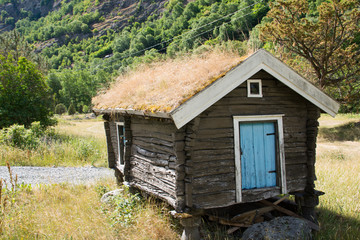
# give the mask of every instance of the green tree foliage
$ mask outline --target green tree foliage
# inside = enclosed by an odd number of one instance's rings
[[[0,35],[0,54],[6,56],[10,54],[13,56],[15,61],[19,61],[20,57],[24,57],[30,61],[36,63],[37,66],[41,71],[46,72],[46,71],[48,67],[45,58],[40,55],[35,53],[33,47],[27,42],[26,42],[24,37],[20,33],[15,30]]]
[[[92,24],[105,20],[106,15],[101,14],[94,8],[100,1],[89,0],[85,1],[78,0],[62,1],[60,10],[51,12],[46,16],[35,20],[27,17],[17,21],[15,25],[18,32],[31,44],[38,46],[45,46],[38,55],[46,58],[50,69],[47,82],[50,87],[56,103],[62,103],[68,106],[72,103],[78,112],[82,105],[91,106],[91,98],[101,89],[108,87],[114,76],[131,69],[142,63],[163,58],[165,54],[172,56],[182,52],[191,51],[205,43],[210,44],[218,44],[230,40],[243,41],[247,39],[250,31],[265,15],[268,10],[266,0],[261,4],[255,4],[255,0],[197,0],[189,2],[181,0],[170,0],[161,15],[152,15],[145,21],[139,19],[136,14],[129,19],[129,25],[122,29],[96,30]],[[141,2],[138,2],[138,13],[142,13]]]
[[[43,75],[37,69],[35,65],[23,57],[20,57],[18,61],[14,60],[13,56],[9,54],[8,56],[0,55],[0,128],[7,127],[13,124],[25,125],[27,128],[33,121],[40,121],[43,126],[52,125],[51,117],[52,115],[51,109],[52,105],[52,100],[49,87],[46,84]]]
[[[359,78],[360,70],[360,47],[359,43],[360,21],[360,15],[359,4],[357,0],[349,0],[345,1],[335,0],[321,2],[315,11],[313,6],[306,0],[276,0],[271,5],[271,9],[267,15],[272,21],[264,25],[263,29],[263,36],[268,40],[274,41],[302,58],[307,60],[316,76],[317,83],[321,88],[326,89],[343,102],[354,102],[359,100],[360,84]]]
[[[77,112],[76,111],[75,107],[73,103],[71,103],[68,109],[68,113],[69,115],[73,115]]]
[[[57,114],[61,115],[67,112],[66,106],[64,104],[60,103],[61,104],[57,104],[55,108],[55,114]]]

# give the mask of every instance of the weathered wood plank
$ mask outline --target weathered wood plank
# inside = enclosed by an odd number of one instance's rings
[[[168,133],[154,132],[147,130],[140,130],[142,131],[137,130],[133,130],[132,132],[134,137],[154,138],[161,139],[170,142],[174,141],[173,140],[173,138],[172,134]]]
[[[136,167],[143,170],[145,172],[143,173],[148,173],[165,180],[171,182],[175,184],[176,178],[176,171],[174,170],[168,169],[164,167],[162,167],[156,166],[149,162],[147,162],[135,157],[133,157],[131,163],[131,167]]]
[[[162,153],[173,154],[174,152],[172,147],[170,147],[162,145],[151,143],[143,141],[137,139],[133,139],[133,144],[141,147],[142,148],[146,149],[150,151],[158,152]]]
[[[194,156],[192,157],[193,161],[198,163],[202,162],[217,161],[228,160],[235,161],[234,158],[234,154],[232,149],[232,152],[229,154],[216,154],[218,155],[213,154],[209,154],[204,151],[201,150],[202,154],[199,152],[194,153]],[[223,150],[227,150],[229,149],[225,149]],[[220,148],[219,151],[221,150]]]
[[[152,186],[145,183],[134,180],[129,184],[133,187],[135,187],[152,195],[156,197],[164,200],[172,206],[172,207],[177,208],[178,201],[177,203],[177,201],[173,196],[169,195],[165,192],[158,189],[153,189],[153,187]]]
[[[133,182],[137,179],[137,180],[148,184],[151,185],[153,190],[159,189],[164,192],[168,193],[171,196],[176,196],[175,189],[175,185],[172,185],[171,183],[152,175],[153,174],[148,174],[136,168],[131,168],[130,173]]]
[[[193,205],[199,208],[207,209],[212,208],[223,207],[231,205],[236,203],[235,198],[235,190],[230,190],[228,191],[221,191],[216,193],[206,194],[194,194],[193,197]]]
[[[162,139],[151,137],[143,137],[133,136],[133,140],[136,140],[153,144],[167,146],[165,147],[170,147],[170,148],[174,146],[174,143],[171,141],[167,141]]]
[[[194,176],[192,183],[193,185],[193,193],[196,194],[208,193],[212,193],[224,190],[235,190],[235,174],[234,172],[232,173],[220,174],[207,176],[197,177]]]
[[[301,179],[299,179],[289,180],[287,178],[287,188],[289,192],[293,192],[306,190],[305,189],[307,183],[307,179],[305,178]]]
[[[243,190],[242,193],[242,202],[255,202],[263,199],[267,199],[278,195],[281,194],[281,191],[279,187],[274,187],[276,188],[263,188],[259,189]]]
[[[307,176],[307,166],[304,164],[297,164],[295,165],[286,165],[286,179],[289,180],[299,179],[306,178]]]

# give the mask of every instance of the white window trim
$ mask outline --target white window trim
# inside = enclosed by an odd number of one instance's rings
[[[123,167],[125,163],[124,158],[123,160],[123,164],[121,164],[121,158],[120,160],[121,156],[120,151],[121,151],[120,146],[120,138],[118,128],[118,126],[123,126],[124,128],[124,122],[116,122],[116,128],[117,140],[118,156],[118,162],[120,165],[120,167]],[[124,147],[124,152],[125,150],[125,145]]]
[[[251,79],[247,80],[247,96],[250,97],[255,97],[259,98],[263,97],[262,92],[262,83],[261,79]],[[259,94],[252,94],[251,91],[250,84],[252,83],[259,83]]]
[[[280,114],[276,115],[262,115],[240,116],[233,116],[234,132],[234,143],[235,161],[236,195],[236,202],[241,202],[242,200],[241,163],[240,149],[240,145],[239,122],[255,122],[272,121],[276,121],[277,125],[278,133],[279,159],[280,163],[280,181],[281,193],[283,194],[287,193],[286,181],[285,162],[284,140],[283,129],[283,122],[282,118],[285,114]]]

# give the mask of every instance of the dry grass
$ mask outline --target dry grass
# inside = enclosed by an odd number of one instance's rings
[[[2,224],[0,230],[0,239],[122,239],[179,239],[179,234],[171,223],[167,208],[163,205],[156,204],[152,201],[147,202],[143,200],[139,203],[139,210],[134,210],[135,214],[133,217],[134,223],[129,225],[114,224],[110,217],[110,213],[105,210],[107,205],[100,203],[100,197],[104,189],[108,190],[116,187],[114,180],[109,180],[92,185],[78,185],[76,186],[67,184],[46,186],[44,185],[32,189],[26,186],[19,190],[8,205],[7,210],[5,215],[0,215],[0,219]],[[120,197],[127,198],[126,193]],[[125,205],[123,211],[128,211]]]
[[[321,230],[316,236],[316,239],[359,239],[360,233],[360,167],[360,141],[336,141],[328,142],[327,131],[320,131],[317,147],[317,160],[316,167],[317,175],[316,188],[327,193],[320,197],[320,203],[318,207],[319,213],[319,219]],[[347,132],[347,128],[343,129],[339,127],[350,122],[360,120],[360,115],[338,115],[335,119],[331,119],[327,116],[323,115],[320,120],[320,130],[325,128],[329,130],[334,129],[341,129]],[[358,128],[355,124],[353,128]],[[356,133],[357,129],[353,129]]]
[[[151,111],[169,112],[177,107],[192,96],[204,88],[245,59],[246,57],[240,58],[237,53],[229,52],[223,52],[218,50],[196,55],[183,57],[141,66],[138,70],[119,77],[114,85],[106,92],[97,96],[93,99],[94,109],[111,109],[118,108]]]
[[[12,204],[8,206],[8,210],[3,220],[3,233],[0,237],[2,239],[114,239],[115,231],[111,227],[104,213],[102,213],[99,198],[93,186],[87,186],[54,185],[50,186],[43,186],[30,190],[25,190],[19,191]]]

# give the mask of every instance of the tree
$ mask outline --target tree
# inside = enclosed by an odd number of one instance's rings
[[[40,55],[35,53],[33,48],[29,43],[25,41],[24,37],[19,34],[15,29],[14,31],[6,32],[0,35],[0,53],[4,56],[8,56],[8,53],[12,55],[15,61],[18,61],[20,57],[24,57],[30,61],[34,63],[36,63],[38,70],[39,68],[42,72],[46,72],[48,67],[46,62],[44,58]]]
[[[55,113],[61,115],[67,112],[66,106],[64,104],[60,103],[61,104],[57,104],[55,108]]]
[[[52,99],[49,88],[46,84],[42,74],[33,63],[29,61],[24,57],[20,57],[17,62],[10,53],[6,58],[4,55],[0,54],[0,128],[7,127],[13,124],[19,124],[28,127],[35,121],[40,121],[43,126],[47,126],[53,123],[51,119],[52,114],[51,110],[52,106]]]
[[[271,4],[271,8],[267,16],[272,20],[266,23],[262,29],[262,38],[273,41],[308,61],[316,77],[317,84],[323,89],[338,87],[339,93],[338,100],[350,100],[351,95],[357,95],[360,87],[358,79],[360,72],[360,46],[356,38],[360,36],[360,13],[357,0],[331,0],[322,2],[317,8],[317,12],[312,10],[307,0],[276,0]],[[351,86],[344,89],[343,86]]]
[[[68,115],[74,115],[76,112],[76,110],[73,103],[72,102],[68,108]]]

